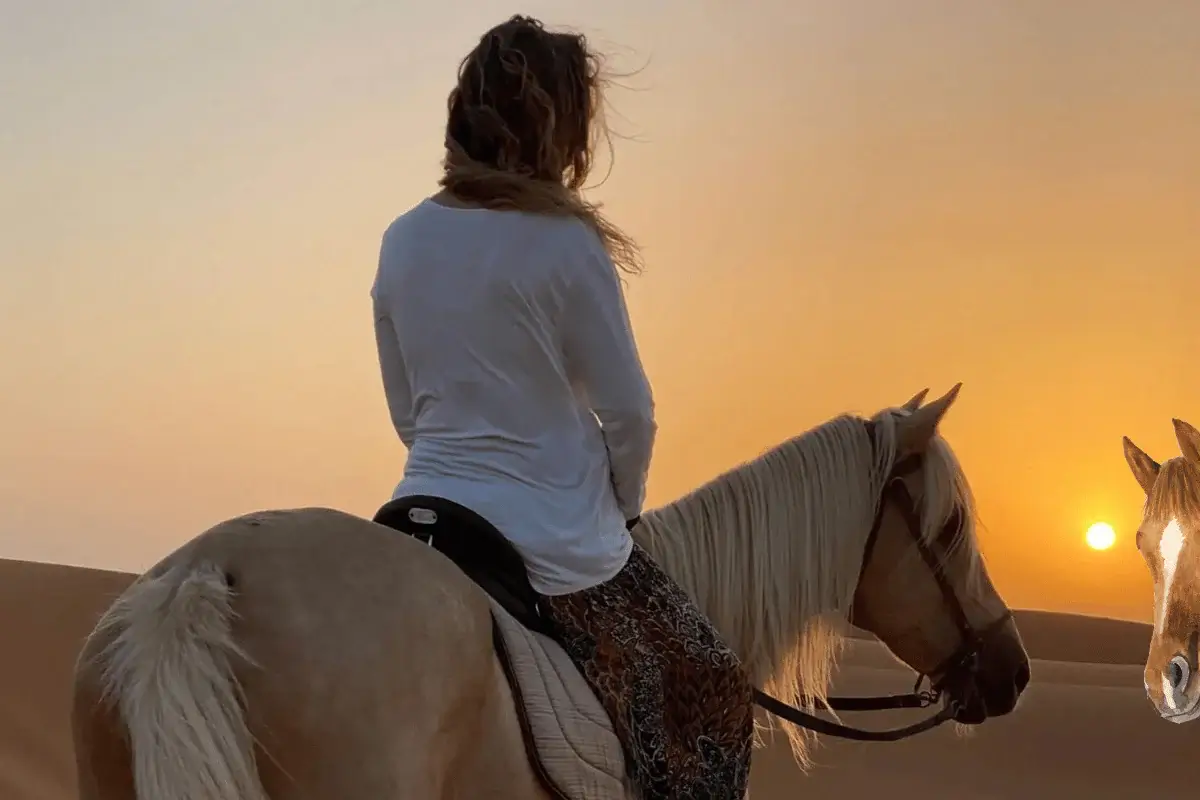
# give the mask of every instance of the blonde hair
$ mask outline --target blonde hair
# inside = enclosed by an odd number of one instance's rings
[[[576,217],[597,234],[617,269],[630,275],[642,272],[641,252],[635,241],[604,216],[600,204],[586,200],[581,193],[592,166],[598,141],[611,139],[602,111],[604,82],[601,57],[590,50],[583,34],[547,31],[539,20],[518,15],[489,30],[460,64],[457,84],[449,96],[443,174],[438,184],[457,199],[486,208]]]

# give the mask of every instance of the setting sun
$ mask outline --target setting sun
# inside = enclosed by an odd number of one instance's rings
[[[1115,532],[1113,528],[1110,524],[1103,522],[1097,522],[1089,527],[1085,536],[1088,546],[1095,550],[1106,550],[1113,546],[1115,542]]]

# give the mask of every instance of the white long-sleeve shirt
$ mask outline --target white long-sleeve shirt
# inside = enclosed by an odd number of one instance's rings
[[[474,510],[498,528],[524,556],[533,588],[546,595],[568,594],[609,580],[625,565],[633,544],[624,524],[641,513],[656,428],[652,393],[638,355],[617,273],[598,236],[579,220],[506,211],[446,207],[428,199],[394,221],[384,235],[372,294],[379,359],[388,406],[395,429],[409,452],[404,474],[392,497],[424,494],[442,497]]]

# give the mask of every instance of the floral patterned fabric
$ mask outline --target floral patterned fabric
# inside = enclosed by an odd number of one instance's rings
[[[742,800],[746,795],[753,742],[753,699],[751,686],[738,659],[682,589],[636,544],[628,563],[613,579],[596,587],[566,595],[542,597],[541,610],[557,629],[556,637],[605,706],[625,750],[631,776],[646,800]]]

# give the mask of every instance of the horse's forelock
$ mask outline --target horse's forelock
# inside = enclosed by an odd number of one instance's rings
[[[969,574],[964,577],[969,591],[978,591],[983,572],[983,562],[977,537],[976,524],[977,513],[974,497],[960,463],[947,442],[938,434],[931,442],[926,452],[924,470],[924,494],[921,512],[922,527],[921,536],[930,545],[941,536],[943,529],[953,515],[958,514],[958,530],[949,544],[942,543],[948,549],[946,555],[951,557],[956,549],[968,548]]]
[[[969,548],[971,572],[967,577],[968,587],[977,586],[982,573],[982,560],[976,533],[976,506],[972,491],[959,461],[946,440],[938,433],[930,440],[923,457],[923,478],[921,507],[918,511],[921,521],[920,535],[926,544],[933,545],[942,537],[943,530],[953,515],[958,514],[959,526],[955,536],[948,544],[947,556],[959,548]],[[896,418],[911,415],[905,408],[893,408],[881,412],[872,420],[878,429],[890,429],[893,443]],[[894,451],[886,457],[893,460],[895,456]]]

